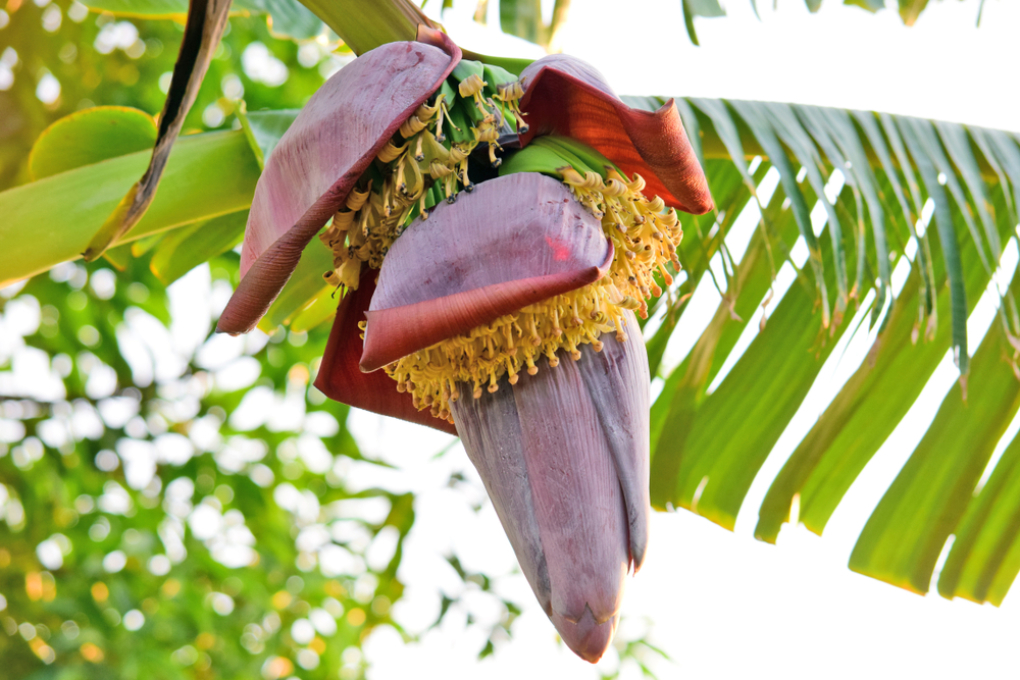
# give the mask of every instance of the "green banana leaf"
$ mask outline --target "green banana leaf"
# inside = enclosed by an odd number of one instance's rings
[[[152,152],[147,150],[132,153],[74,169],[0,192],[0,212],[6,216],[0,230],[0,286],[47,270],[58,263],[79,257],[93,235],[147,165]],[[172,150],[159,193],[142,221],[119,242],[126,244],[145,236],[250,207],[260,169],[242,131],[232,131],[183,136]]]
[[[721,260],[723,249],[716,245],[735,222],[731,213],[746,211],[760,223],[724,281],[717,310],[676,368],[661,360],[684,327],[690,301],[675,307],[648,337],[649,355],[664,382],[653,408],[652,501],[659,508],[684,507],[732,530],[748,491],[796,413],[807,406],[823,412],[789,458],[767,467],[779,470],[758,513],[757,537],[773,543],[791,514],[819,535],[849,488],[909,410],[948,350],[962,373],[930,429],[870,519],[851,560],[851,569],[918,592],[926,592],[940,553],[958,530],[939,592],[998,604],[1020,569],[1020,511],[1010,490],[1017,484],[1016,446],[1000,439],[1017,412],[1019,329],[1013,300],[1018,286],[999,292],[987,288],[993,276],[1007,282],[1017,262],[1016,189],[1020,184],[1016,135],[939,122],[796,105],[690,100],[717,209],[713,218],[685,221],[684,264],[688,277],[674,293],[694,291],[709,268],[692,256],[699,250]],[[828,405],[803,404],[824,363],[855,314],[876,339],[870,353]],[[759,330],[746,322],[772,284],[765,256],[767,243],[779,266],[790,255],[799,231],[804,266]],[[998,311],[971,364],[967,323],[982,294]],[[741,177],[757,192],[768,183],[760,175],[766,166],[780,185],[765,207],[732,190],[733,177]],[[825,201],[819,194],[838,171],[839,193]],[[841,321],[839,314],[840,276],[851,293]],[[631,105],[658,108],[662,98],[630,98]],[[985,469],[995,448],[1008,450],[991,471]],[[896,264],[903,270],[898,287],[890,279]],[[978,484],[983,471],[991,477],[982,490]],[[817,249],[804,244],[817,233]],[[834,312],[826,325],[825,301]]]
[[[312,39],[323,32],[323,22],[314,14],[296,0],[235,0],[231,9],[231,14],[242,15],[266,15],[270,20],[273,34],[301,40]],[[93,10],[110,13],[116,16],[150,19],[172,19],[182,21],[188,12],[188,0],[87,0],[83,4]]]

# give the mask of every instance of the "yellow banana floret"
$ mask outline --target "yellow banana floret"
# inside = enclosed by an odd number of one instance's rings
[[[597,352],[603,346],[598,337],[603,333],[615,331],[623,339],[625,320],[621,307],[610,301],[622,298],[611,282],[604,279],[596,283],[527,307],[515,313],[501,317],[490,324],[477,327],[466,335],[452,338],[400,359],[384,369],[397,383],[401,392],[411,392],[418,410],[429,408],[433,416],[450,420],[450,401],[465,396],[458,393],[457,384],[464,383],[471,385],[470,399],[480,397],[483,389],[495,392],[500,378],[509,374],[509,383],[515,385],[522,370],[534,376],[538,369],[535,363],[544,356],[554,368],[558,364],[557,351],[565,348],[575,360],[580,358],[579,346],[592,343]]]
[[[489,142],[491,157],[495,148],[495,114],[489,112],[474,133],[474,140],[446,145],[445,126],[457,129],[449,119],[449,108],[444,94],[438,94],[433,104],[424,103],[399,127],[399,137],[389,140],[375,157],[387,170],[387,176],[380,182],[372,183],[363,191],[353,191],[344,208],[337,212],[331,224],[319,237],[334,253],[334,267],[323,275],[327,283],[357,289],[361,261],[378,269],[388,249],[402,231],[415,208],[426,219],[426,191],[434,184],[439,184],[446,199],[452,203],[459,190],[472,188],[468,175],[467,159],[479,142]],[[486,105],[480,94],[485,83],[479,79],[460,89],[478,106]]]
[[[673,282],[666,264],[680,270],[675,251],[683,235],[676,213],[657,197],[644,197],[645,180],[636,174],[630,179],[609,166],[602,175],[589,169],[583,173],[568,165],[556,170],[577,201],[600,221],[604,232],[614,245],[615,257],[606,276],[589,286],[546,300],[405,357],[384,368],[401,392],[410,392],[418,409],[430,409],[433,416],[450,419],[450,401],[461,398],[457,385],[469,385],[472,397],[481,397],[483,389],[495,392],[503,375],[514,385],[522,371],[535,375],[538,361],[545,356],[550,367],[558,366],[557,352],[564,349],[575,361],[581,357],[579,348],[587,343],[600,352],[602,333],[613,332],[625,339],[626,309],[647,317],[647,298],[662,293],[653,276],[658,271],[668,286]],[[334,254],[333,268],[323,275],[328,284],[356,290],[364,265],[380,269],[384,256],[416,211],[427,220],[427,207],[444,198],[453,203],[459,191],[473,189],[468,174],[468,158],[479,144],[488,144],[489,161],[495,168],[501,161],[495,154],[503,121],[513,118],[520,133],[528,130],[518,104],[524,90],[516,80],[498,85],[493,96],[486,96],[487,83],[476,74],[460,82],[457,95],[438,94],[431,105],[424,103],[399,127],[399,135],[387,142],[377,155],[375,179],[360,190],[353,190],[320,238]],[[456,126],[451,118],[451,108],[464,105],[466,99],[477,112],[468,131]],[[460,141],[448,142],[447,130]]]
[[[537,373],[536,361],[545,356],[551,368],[558,366],[557,350],[565,349],[574,360],[580,359],[579,347],[587,343],[601,351],[600,334],[615,331],[621,342],[625,337],[625,309],[647,316],[647,297],[662,294],[652,276],[659,270],[668,286],[673,282],[665,264],[679,265],[675,251],[683,235],[676,214],[657,197],[648,200],[641,192],[645,181],[637,174],[631,180],[610,168],[605,181],[594,171],[582,175],[571,167],[558,170],[577,200],[602,221],[603,231],[615,246],[615,257],[607,275],[593,284],[530,306],[488,324],[405,357],[384,368],[403,392],[410,392],[418,410],[430,409],[433,416],[450,420],[450,401],[465,396],[458,394],[457,384],[470,384],[473,398],[481,397],[483,388],[495,393],[500,379],[507,374],[510,385],[516,384],[519,372]]]

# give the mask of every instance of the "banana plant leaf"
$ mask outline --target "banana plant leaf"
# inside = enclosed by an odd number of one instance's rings
[[[232,15],[264,15],[270,19],[273,34],[300,40],[307,40],[315,37],[323,31],[323,22],[307,8],[296,0],[236,0],[232,5],[230,11]],[[100,12],[106,12],[115,16],[144,19],[170,19],[182,21],[186,18],[189,6],[188,0],[87,0],[83,4],[93,10]]]
[[[700,249],[721,261],[724,254],[714,241],[733,224],[730,211],[747,211],[760,223],[740,257],[718,283],[724,290],[716,312],[679,366],[658,365],[664,386],[652,410],[653,453],[652,499],[657,508],[685,507],[731,529],[752,483],[813,385],[853,312],[868,312],[858,323],[873,325],[874,344],[867,358],[837,394],[779,472],[760,509],[756,537],[774,542],[784,521],[800,521],[820,534],[845,493],[914,403],[944,354],[950,349],[962,375],[927,434],[872,517],[851,560],[851,569],[920,592],[926,592],[939,554],[958,526],[969,541],[954,549],[954,570],[940,587],[941,594],[999,603],[1018,571],[1016,504],[1003,490],[1015,481],[1015,455],[1001,458],[985,491],[974,497],[978,479],[1016,411],[1017,322],[1011,290],[985,292],[993,275],[1007,281],[1016,263],[1015,195],[1020,176],[1007,162],[1020,150],[1015,135],[945,123],[803,106],[692,100],[717,209],[713,223],[693,222],[681,250],[697,252],[687,239],[700,240]],[[763,263],[767,243],[779,263],[802,242],[790,229],[799,223],[801,236],[820,233],[818,251],[792,263],[800,271],[760,330],[745,321],[773,284]],[[726,187],[732,180],[712,164],[723,163],[759,189],[765,182],[747,173],[747,163],[778,173],[780,186],[765,209]],[[967,322],[983,294],[999,310],[970,368]],[[650,336],[649,350],[656,362],[683,325],[690,302],[670,309],[672,334]],[[825,325],[824,301],[838,311],[838,269],[842,269],[852,295],[844,320]],[[676,292],[692,292],[710,269],[684,259],[688,278]],[[837,175],[840,191],[826,201],[818,195]],[[904,282],[894,287],[886,262],[901,266]],[[834,235],[843,241],[842,260],[831,245]],[[738,342],[720,340],[728,332],[745,336]],[[831,286],[823,288],[814,273],[820,269]],[[868,296],[880,285],[883,298]],[[645,98],[650,109],[662,100]],[[802,198],[789,200],[795,186]]]
[[[0,193],[0,212],[6,216],[0,228],[0,286],[45,271],[61,262],[80,257],[90,239],[132,184],[147,166],[151,152],[139,151],[53,175]],[[166,186],[160,191],[147,214],[135,228],[114,244],[131,242],[148,235],[250,207],[260,168],[242,131],[229,131],[186,136],[173,148],[165,173]]]

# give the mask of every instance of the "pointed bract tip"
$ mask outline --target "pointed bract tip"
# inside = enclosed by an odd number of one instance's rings
[[[452,57],[455,63],[460,61],[462,57],[462,52],[450,36],[441,30],[427,26],[423,24],[418,25],[415,41],[442,49]]]
[[[613,640],[619,621],[619,615],[614,616],[603,624],[598,624],[590,609],[586,608],[585,612],[581,620],[576,623],[571,622],[562,616],[554,612],[551,619],[564,642],[573,652],[589,663],[595,664],[599,661]]]
[[[685,130],[678,108],[672,100],[655,112],[631,108],[618,98],[601,74],[589,64],[568,55],[556,54],[535,61],[522,72],[520,79],[526,89],[519,106],[528,117],[530,132],[521,134],[521,145],[528,146],[539,131],[562,134],[587,144],[606,155],[627,174],[638,173],[648,182],[648,193],[660,196],[666,204],[693,214],[703,214],[710,211],[713,205],[706,178]]]

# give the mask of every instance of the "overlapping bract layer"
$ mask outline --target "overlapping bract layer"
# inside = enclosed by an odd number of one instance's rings
[[[645,301],[653,288],[659,292],[652,275],[659,269],[668,283],[672,279],[664,265],[676,262],[675,248],[682,235],[676,215],[658,197],[650,200],[639,193],[645,182],[638,175],[630,182],[607,164],[605,181],[591,169],[583,176],[571,166],[556,170],[566,184],[533,172],[514,173],[481,184],[470,199],[437,214],[429,223],[415,223],[387,256],[369,316],[362,367],[370,371],[383,365],[402,391],[412,392],[414,403],[442,419],[450,418],[450,403],[461,394],[456,383],[465,382],[476,399],[484,388],[495,391],[503,374],[515,385],[520,372],[536,373],[536,361],[544,356],[553,368],[558,364],[557,350],[564,349],[576,360],[583,345],[601,346],[600,335],[612,331],[623,337],[624,312],[635,308],[645,315]],[[594,239],[611,243],[604,274],[584,281],[565,272],[579,267],[574,262],[575,251]],[[547,173],[564,162],[562,155],[546,153],[537,142],[511,158],[509,167],[525,157],[528,169],[544,159]],[[540,279],[547,282],[558,271],[562,287],[544,286],[542,295],[528,293]],[[574,215],[582,229],[566,228],[565,215]],[[602,158],[582,144],[571,144],[581,154]],[[590,167],[573,154],[567,154],[583,169]],[[417,274],[421,270],[431,272],[424,280]],[[457,318],[460,325],[445,322]]]
[[[589,316],[594,312],[602,316],[611,290],[589,285],[599,280],[614,261],[614,250],[601,231],[599,221],[573,199],[566,186],[537,173],[520,173],[484,182],[470,196],[454,205],[440,207],[428,221],[416,221],[393,247],[383,265],[367,323],[362,367],[369,370],[385,366],[400,387],[413,393],[415,402],[442,418],[449,418],[449,399],[458,393],[457,382],[471,382],[471,393],[478,393],[484,381],[494,390],[497,379],[508,372],[512,383],[520,370],[536,371],[534,361],[544,355],[556,364],[555,351],[564,346],[576,354],[579,343],[597,342],[602,330],[614,330],[619,320]]]
[[[628,312],[627,337],[623,342],[608,334],[601,352],[584,345],[576,362],[565,358],[553,369],[543,359],[540,371],[477,398],[464,398],[452,403],[453,415],[468,454],[480,473],[525,574],[537,598],[569,647],[584,659],[594,662],[601,657],[615,633],[628,565],[637,570],[643,560],[647,541],[648,503],[648,364],[634,315]]]
[[[515,140],[517,129],[526,129],[516,104],[523,92],[511,73],[473,61],[461,61],[436,93],[401,124],[396,135],[379,152],[371,169],[351,192],[320,238],[334,253],[334,269],[325,275],[326,282],[356,290],[363,264],[378,270],[390,247],[415,217],[427,219],[432,208],[444,202],[454,203],[460,191],[473,191],[474,185],[468,171],[472,156],[479,156],[475,161],[496,168],[503,161],[497,154],[501,137]]]
[[[373,411],[449,430],[448,422],[412,408],[412,394],[398,392],[398,385],[381,371],[362,375],[360,368],[376,369],[449,338],[468,333],[518,310],[599,280],[612,261],[613,251],[593,216],[573,200],[565,185],[536,173],[523,173],[480,184],[474,193],[451,205],[441,205],[428,221],[416,221],[392,247],[376,289],[374,269],[364,269],[358,288],[345,296],[333,328],[316,385],[330,398]],[[364,345],[359,335],[358,322],[368,316]]]
[[[442,33],[421,28],[418,43],[392,43],[367,52],[332,77],[309,102],[273,152],[257,187],[242,253],[242,281],[222,315],[217,328],[222,332],[243,333],[255,327],[296,267],[301,251],[336,211],[344,207],[355,184],[408,119],[439,90],[460,61],[460,49]],[[521,129],[521,143],[527,144],[539,133],[553,132],[581,140],[613,160],[629,177],[638,172],[648,183],[648,193],[662,197],[666,204],[698,215],[712,207],[707,185],[674,105],[669,104],[653,114],[629,108],[618,99],[599,73],[583,62],[560,54],[536,61],[522,75],[520,84],[502,83],[496,88],[518,102],[531,130]]]

